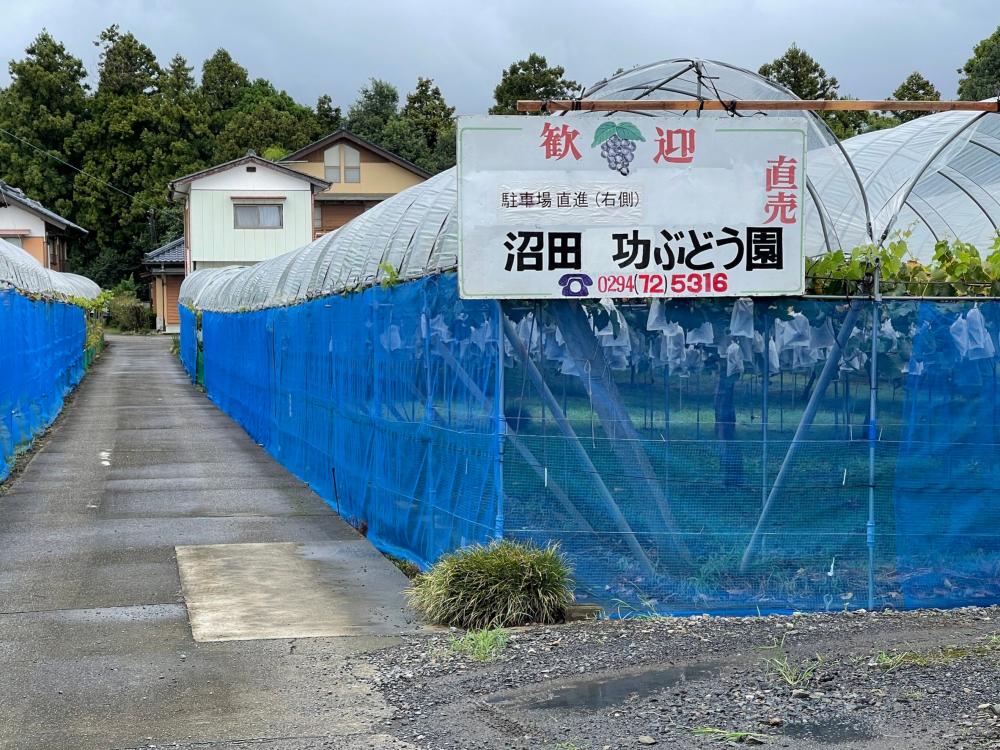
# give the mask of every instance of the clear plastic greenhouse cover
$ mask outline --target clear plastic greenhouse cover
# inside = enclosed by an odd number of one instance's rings
[[[848,250],[896,231],[910,231],[909,249],[920,259],[930,258],[936,240],[957,238],[989,249],[1000,225],[1000,114],[949,112],[921,117],[897,127],[861,135],[841,143],[818,117],[809,112],[790,110],[773,114],[808,119],[806,237],[811,256],[838,249]],[[344,227],[304,247],[252,267],[196,271],[183,282],[180,303],[196,309],[235,311],[277,307],[369,286],[384,279],[389,268],[403,281],[454,269],[457,263],[456,187],[454,170],[448,170],[377,205]],[[635,68],[593,85],[583,96],[595,99],[796,99],[790,91],[752,72],[720,62],[694,59],[674,59]],[[658,112],[655,116],[696,117],[700,113]],[[566,113],[568,117],[606,117],[606,113]],[[703,111],[702,117],[729,117],[727,112]]]
[[[0,287],[10,287],[25,293],[60,299],[82,298],[95,299],[100,293],[100,287],[94,282],[80,275],[53,271],[43,267],[26,251],[4,240],[0,240]]]

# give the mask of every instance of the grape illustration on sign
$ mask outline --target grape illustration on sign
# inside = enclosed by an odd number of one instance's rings
[[[607,122],[599,126],[595,132],[592,148],[600,145],[601,154],[608,164],[609,169],[617,171],[623,176],[627,176],[630,170],[629,166],[635,157],[636,147],[636,141],[646,141],[637,125],[629,122],[618,123]]]
[[[539,118],[495,116],[459,118],[458,176],[460,293],[469,298],[685,297],[799,294],[804,288],[803,240],[806,139],[802,119],[654,118],[622,114],[611,119],[586,117]]]

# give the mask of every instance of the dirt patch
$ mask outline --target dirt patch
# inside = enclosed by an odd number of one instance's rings
[[[822,614],[744,618],[664,618],[589,622],[513,631],[507,647],[494,662],[480,664],[448,650],[449,634],[411,636],[398,646],[361,657],[374,666],[377,686],[395,710],[384,731],[421,748],[548,748],[564,750],[607,750],[654,745],[665,748],[710,748],[759,744],[793,748],[1000,748],[1000,608],[967,608],[945,611]]]

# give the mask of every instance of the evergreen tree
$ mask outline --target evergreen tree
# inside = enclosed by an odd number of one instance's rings
[[[890,98],[903,101],[939,101],[941,97],[940,93],[935,86],[918,72],[914,71],[899,85]],[[894,111],[891,116],[899,123],[907,122],[930,113],[918,111]]]
[[[438,86],[434,85],[433,79],[418,77],[417,87],[407,96],[407,100],[399,115],[418,131],[427,147],[428,153],[433,153],[436,148],[439,134],[443,129],[447,129],[453,122],[455,109],[447,104]]]
[[[421,132],[410,122],[402,116],[394,116],[383,130],[379,138],[373,141],[387,150],[417,165],[427,169],[431,158],[431,152]]]
[[[549,66],[545,57],[532,52],[527,59],[515,62],[502,73],[501,80],[495,88],[494,95],[496,104],[489,110],[490,114],[516,114],[516,104],[518,100],[538,100],[565,99],[570,97],[581,87],[576,82],[565,78],[565,69],[561,66]]]
[[[150,232],[151,224],[176,229],[178,207],[166,204],[165,185],[170,180],[204,166],[209,140],[206,116],[185,60],[176,56],[167,70],[162,72],[151,50],[130,34],[120,34],[115,26],[102,33],[98,88],[90,103],[91,115],[69,139],[73,150],[81,155],[83,172],[75,176],[74,193],[78,222],[90,231],[87,241],[78,246],[78,251],[71,259],[74,266],[107,287],[120,281],[139,272],[142,254],[152,249],[167,232]]]
[[[811,100],[819,99],[834,100],[839,99],[839,84],[836,78],[828,75],[821,65],[805,51],[793,43],[781,57],[759,67],[759,74],[770,80],[783,86],[802,99]],[[868,114],[860,111],[821,112],[820,116],[839,139],[843,139],[854,135],[867,129]]]
[[[72,187],[76,172],[56,159],[76,164],[76,154],[67,149],[67,140],[87,117],[86,86],[84,82],[87,74],[80,59],[68,53],[64,46],[43,30],[26,49],[24,59],[9,62],[10,86],[0,92],[0,127],[11,135],[0,133],[0,178],[25,191],[27,195],[68,218],[77,219],[72,197]],[[40,154],[27,143],[42,149]]]
[[[343,124],[343,120],[341,108],[333,106],[332,98],[328,95],[323,95],[318,98],[315,111],[316,113],[317,127],[321,135],[325,135],[335,131],[341,128]]]
[[[323,133],[313,110],[295,102],[286,92],[276,90],[272,84],[264,79],[256,79],[244,92],[242,98],[234,108],[226,112],[226,121],[215,142],[214,161],[221,162],[241,157],[250,149],[267,158],[278,158],[307,144]]]
[[[457,129],[455,123],[451,122],[448,126],[441,128],[438,133],[435,146],[430,158],[427,168],[431,172],[436,173],[455,166],[456,162]]]
[[[250,86],[247,70],[236,62],[225,49],[220,48],[204,62],[202,68],[201,91],[206,100],[210,111],[217,113],[231,109],[239,103]]]
[[[960,100],[980,100],[1000,97],[1000,25],[991,36],[984,39],[975,46],[972,56],[958,72],[963,76],[959,81],[958,94]]]
[[[387,126],[398,114],[399,95],[397,89],[391,84],[383,80],[372,78],[367,86],[360,90],[358,98],[348,111],[347,128],[354,134],[380,145],[383,132]]]

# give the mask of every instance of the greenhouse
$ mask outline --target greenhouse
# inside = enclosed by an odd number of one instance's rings
[[[1000,306],[995,300],[877,297],[856,284],[853,296],[585,302],[462,300],[454,273],[458,260],[455,171],[450,170],[383,202],[332,234],[254,267],[197,271],[181,289],[181,356],[187,369],[220,407],[382,550],[427,566],[448,550],[500,537],[559,543],[575,567],[578,598],[624,614],[647,611],[741,613],[997,603],[1000,529],[996,353]],[[815,114],[791,109],[780,116],[805,118],[808,144],[805,226],[808,255],[818,257],[905,237],[915,259],[930,260],[939,241],[962,240],[987,253],[994,247],[1000,204],[1000,115],[948,112],[839,142]],[[590,87],[585,99],[793,99],[794,95],[753,73],[709,60],[671,60],[631,70]],[[670,117],[729,117],[708,110]]]
[[[76,302],[97,299],[101,289],[93,282],[81,276],[44,269],[25,250],[0,239],[0,341],[15,359],[12,366],[5,367],[0,373],[0,480],[7,477],[18,454],[28,446],[33,438],[50,424],[61,410],[64,397],[81,380],[89,359],[86,349],[86,312]]]

